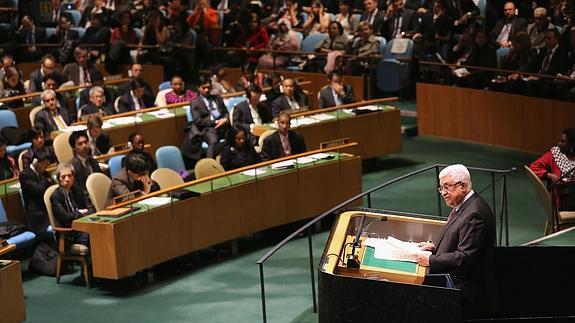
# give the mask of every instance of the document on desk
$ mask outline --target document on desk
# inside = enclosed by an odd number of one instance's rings
[[[139,116],[128,116],[126,117],[121,117],[110,119],[108,121],[115,125],[127,125],[136,123],[140,123],[143,121],[141,117]]]
[[[149,198],[148,198],[138,202],[140,204],[146,205],[149,206],[159,206],[171,203],[171,197],[151,197]]]
[[[310,155],[307,157],[317,160],[328,159],[333,157],[334,156],[326,153],[315,153],[317,154]]]
[[[358,107],[357,110],[373,111],[377,111],[381,110],[381,107],[374,105],[365,105],[367,106]]]
[[[148,114],[158,118],[163,119],[174,117],[176,115],[173,113],[169,111],[171,110],[165,109],[161,109],[159,110],[148,112]]]
[[[292,119],[290,125],[291,123],[291,127],[295,127],[293,128],[300,126],[313,124],[318,122],[319,121],[315,119],[310,117],[301,117],[303,118]]]
[[[72,126],[68,126],[64,129],[62,129],[62,131],[67,132],[83,131],[87,129],[87,126],[85,125],[70,125]]]
[[[275,163],[270,166],[271,168],[276,170],[279,169],[291,168],[295,166],[296,161],[292,159],[281,162]]]
[[[17,182],[17,183],[9,185],[9,188],[16,189],[20,189],[21,187],[19,182]]]
[[[432,252],[420,250],[417,243],[407,242],[389,236],[385,239],[375,238],[367,238],[365,241],[365,245],[375,248],[374,257],[379,259],[396,260],[402,261],[417,262],[416,256],[421,253],[428,254]]]
[[[266,172],[265,170],[257,169],[249,169],[251,170],[247,170],[241,173],[244,175],[249,176],[257,176],[263,174],[267,173]]]
[[[337,118],[335,116],[325,113],[322,113],[314,115],[311,117],[319,121],[324,121],[333,119]]]

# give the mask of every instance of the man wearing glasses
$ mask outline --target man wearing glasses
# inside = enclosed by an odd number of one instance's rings
[[[421,249],[431,251],[433,254],[420,254],[417,258],[420,265],[430,267],[430,273],[449,273],[456,287],[462,291],[463,316],[467,318],[484,317],[493,312],[496,302],[496,295],[494,273],[494,255],[495,225],[494,218],[489,206],[478,194],[473,191],[469,170],[464,166],[460,164],[448,166],[439,173],[440,186],[438,189],[446,203],[452,210],[436,244],[428,242],[419,243]]]

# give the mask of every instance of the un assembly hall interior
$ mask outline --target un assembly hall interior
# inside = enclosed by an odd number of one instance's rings
[[[575,0],[0,0],[0,322],[235,322],[346,323],[385,322],[574,322],[572,259],[575,248]]]

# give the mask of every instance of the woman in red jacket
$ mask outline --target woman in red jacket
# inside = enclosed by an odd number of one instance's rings
[[[530,165],[531,170],[542,180],[547,180],[550,185],[556,184],[563,175],[564,177],[560,185],[554,185],[556,197],[556,204],[559,210],[575,210],[575,171],[573,171],[575,168],[575,128],[568,128],[563,131],[557,146],[552,147],[550,151],[546,153]]]
[[[256,13],[251,13],[248,21],[247,22],[247,26],[244,27],[244,32],[239,35],[234,44],[234,47],[246,49],[264,49],[268,44],[269,40],[269,36],[265,27],[261,25],[259,17]],[[258,59],[261,54],[259,51],[254,53],[247,53],[247,61],[251,66],[255,67]]]

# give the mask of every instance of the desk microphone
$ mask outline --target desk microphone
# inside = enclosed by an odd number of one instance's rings
[[[374,222],[379,221],[386,221],[388,217],[382,216],[377,218],[370,221],[364,225],[365,217],[366,219],[366,214],[363,214],[360,224],[360,228],[357,233],[353,243],[351,253],[347,257],[347,268],[359,269],[360,265],[359,259],[355,252],[356,247],[360,247],[361,243],[360,239],[363,232],[365,228],[366,228]]]
[[[230,187],[233,186],[231,179],[227,176],[224,177],[228,180]],[[211,167],[218,172],[220,172],[220,171],[214,164],[210,164]]]

